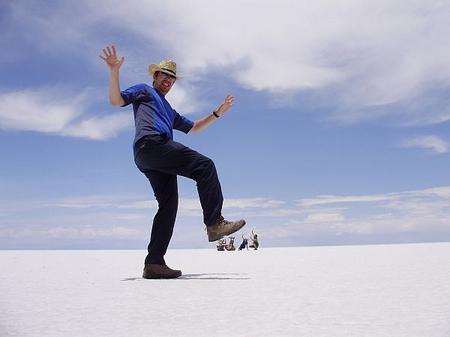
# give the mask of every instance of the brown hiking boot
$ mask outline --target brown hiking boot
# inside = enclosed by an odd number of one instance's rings
[[[246,224],[245,220],[233,221],[227,221],[221,216],[218,221],[214,225],[206,227],[209,242],[217,241],[227,235],[229,235],[239,230]]]
[[[181,277],[182,273],[180,270],[174,270],[165,265],[155,264],[147,264],[149,265],[145,265],[143,272],[143,278],[150,279],[169,279]]]

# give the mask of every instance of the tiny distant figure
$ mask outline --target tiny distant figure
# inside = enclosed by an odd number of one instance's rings
[[[234,245],[235,237],[229,237],[229,242],[225,247],[226,250],[229,251],[235,251],[235,249],[236,249]]]
[[[239,251],[244,249],[244,248],[248,250],[249,249],[248,244],[248,240],[243,234],[242,237],[243,240],[238,249]]]
[[[255,249],[253,250],[257,250],[259,248],[259,244],[258,237],[257,233],[252,230],[252,234],[250,240],[251,238],[252,243],[249,246],[249,247]]]
[[[132,104],[135,124],[135,135],[133,145],[135,165],[148,179],[158,203],[158,209],[154,217],[148,251],[144,264],[143,278],[176,278],[181,276],[182,272],[168,267],[164,258],[172,235],[178,208],[178,193],[177,176],[184,176],[197,182],[197,188],[203,212],[203,218],[209,242],[214,242],[237,231],[245,225],[245,220],[233,221],[226,220],[222,215],[223,196],[216,168],[211,159],[173,140],[173,130],[175,129],[190,135],[204,130],[217,121],[223,119],[234,103],[234,96],[228,94],[218,107],[204,117],[193,121],[175,111],[166,99],[166,95],[180,78],[176,63],[171,60],[164,60],[157,64],[149,64],[148,71],[150,84],[142,83],[132,86],[125,90],[121,91],[119,80],[120,69],[125,59],[117,55],[115,46],[111,45],[103,49],[101,57],[109,69],[109,97],[111,105],[124,107]]]
[[[217,250],[220,251],[224,251],[225,249],[226,244],[226,240],[224,239],[220,239],[219,241],[218,239],[217,246]]]

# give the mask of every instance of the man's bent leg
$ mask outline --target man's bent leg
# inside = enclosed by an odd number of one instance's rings
[[[151,183],[158,205],[158,210],[154,218],[152,228],[150,242],[148,246],[148,254],[145,261],[145,265],[152,264],[165,264],[164,257],[172,235],[178,206],[178,196],[177,179],[176,175],[168,174],[153,170],[149,170],[144,173]]]
[[[233,221],[227,221],[221,215],[223,200],[221,188],[215,166],[212,160],[189,148],[179,143],[169,140],[165,140],[160,137],[149,141],[137,154],[135,160],[138,167],[143,173],[149,170],[155,170],[171,174],[184,176],[193,179],[197,182],[197,186],[201,203],[209,241],[215,241],[226,235],[234,233],[245,225],[245,220]]]
[[[175,175],[181,175],[192,179],[196,181],[201,205],[203,210],[204,223],[209,226],[217,222],[221,215],[223,201],[223,197],[220,184],[215,166],[212,160],[205,156],[177,142],[170,140],[160,141],[151,142],[139,152],[136,161],[139,169],[144,172],[148,170],[155,170]]]
[[[220,218],[223,204],[223,196],[216,168],[212,160],[200,154],[196,158],[190,172],[184,172],[196,181],[200,201],[203,211],[204,223],[208,226],[215,224],[219,218]]]

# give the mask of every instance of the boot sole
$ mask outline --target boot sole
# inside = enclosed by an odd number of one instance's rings
[[[145,279],[173,279],[178,278],[182,276],[182,273],[177,274],[173,275],[162,275],[158,274],[148,275],[143,275],[142,277]]]

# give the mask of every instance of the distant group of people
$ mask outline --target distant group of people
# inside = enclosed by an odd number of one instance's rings
[[[242,242],[239,247],[238,249],[239,251],[245,249],[252,249],[256,250],[259,248],[259,244],[258,235],[253,229],[251,233],[248,238],[244,235],[242,235]],[[228,238],[228,243],[226,238],[224,238],[220,239],[217,243],[217,250],[220,251],[232,251],[236,250],[235,245],[234,247],[235,237],[231,236],[229,237]],[[250,240],[250,245],[249,243]]]

